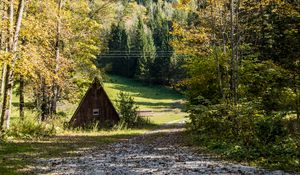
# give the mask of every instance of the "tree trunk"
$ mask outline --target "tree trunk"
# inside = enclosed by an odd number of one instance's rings
[[[7,110],[6,109],[7,105],[7,101],[8,95],[7,97],[8,90],[7,92],[8,87],[8,83],[9,79],[8,81],[9,76],[8,76],[10,69],[10,68],[7,64],[5,68],[6,70],[6,72],[3,81],[4,79],[3,93],[4,91],[3,95],[2,108],[1,115],[1,119],[0,124],[1,130],[5,130],[7,129],[7,125],[4,125],[5,121],[7,120],[5,120],[6,115],[5,115]]]
[[[218,79],[219,91],[222,97],[223,100],[224,98],[224,93],[223,89],[222,76],[220,66],[220,62],[218,52],[217,46],[218,47],[217,43],[216,34],[216,22],[214,8],[215,6],[214,1],[211,1],[211,19],[212,17],[211,24],[213,36],[212,43],[214,56],[215,58],[217,70]]]
[[[14,4],[13,0],[10,0],[8,12],[9,21],[8,34],[9,32],[8,41],[8,50],[9,52],[12,51],[13,40],[14,26]]]
[[[221,42],[222,47],[222,51],[224,55],[227,55],[227,42],[228,42],[226,22],[227,18],[226,15],[223,14],[221,9],[219,7],[219,15],[224,17],[221,18],[221,24],[220,24],[222,27],[222,44]],[[222,85],[223,93],[223,99],[229,99],[227,98],[229,94],[226,93],[225,89],[230,89],[230,83],[226,83],[228,82],[229,72],[229,70],[227,66],[225,66],[223,70],[223,75],[222,77],[221,67],[219,67],[220,75],[218,75],[221,82],[218,83],[221,85]]]
[[[9,26],[7,26],[0,29],[1,34],[0,49],[0,50],[5,51],[7,51],[8,50],[7,45],[8,47],[7,42],[8,32]],[[0,99],[2,99],[4,93],[6,80],[5,82],[6,74],[7,70],[7,65],[4,61],[3,63],[2,70],[1,75],[2,73],[1,80],[0,95]],[[7,5],[4,1],[2,2],[1,3],[1,9],[0,9],[2,13],[0,14],[1,22],[5,22],[6,19],[7,21],[8,12]],[[0,130],[4,129],[3,128],[4,120],[4,115],[1,115],[0,118]],[[2,104],[1,102],[0,108],[2,109],[3,104],[3,100],[1,100]],[[2,112],[1,110],[1,112],[0,115]]]
[[[20,119],[23,120],[24,120],[24,115],[25,117],[24,112],[24,103],[25,105],[24,100],[24,76],[22,75],[20,75],[20,79],[19,82],[20,80],[19,95],[20,95],[19,98],[19,103],[20,101],[19,108],[20,112],[19,116],[20,114]]]
[[[9,128],[10,112],[10,107],[9,103],[10,99],[10,91],[11,87],[10,78],[11,67],[10,65],[6,65],[6,71],[4,81],[4,86],[2,106],[1,117],[1,126],[3,130],[5,130]],[[13,42],[14,18],[14,4],[13,0],[10,0],[9,4],[8,13],[9,18],[8,35],[9,33],[8,40],[8,51],[11,52],[12,52]]]
[[[48,94],[51,89],[49,89],[49,86],[47,86],[45,78],[42,77],[41,80],[42,81],[41,88],[41,116],[40,120],[43,121],[45,121],[51,114],[51,100],[52,100]]]
[[[47,94],[46,91],[46,87],[45,80],[46,79],[42,78],[41,93],[42,91],[41,95],[42,93],[41,102],[41,121],[43,121],[47,118],[48,114],[47,103],[48,103],[46,95]]]
[[[2,100],[2,96],[4,92],[5,80],[6,71],[7,65],[6,63],[3,63],[2,71],[1,82],[0,97]]]
[[[23,17],[23,15],[25,4],[25,0],[19,0],[19,4],[18,8],[17,17],[15,28],[15,33],[14,30],[14,6],[13,0],[10,0],[9,17],[10,21],[9,30],[9,47],[8,51],[11,53],[12,57],[12,61],[11,65],[8,65],[5,80],[5,86],[3,96],[2,115],[4,115],[0,117],[5,120],[3,129],[7,129],[9,128],[11,112],[11,106],[13,89],[14,79],[14,67],[16,63],[18,58],[16,53],[18,44],[19,34]]]
[[[296,110],[297,120],[300,121],[300,98],[299,89],[296,89]]]
[[[60,46],[61,28],[61,14],[62,4],[62,0],[58,0],[58,16],[57,20],[56,41],[55,48],[56,52],[55,55],[56,55],[55,59],[56,63],[55,67],[54,74],[58,76],[58,74],[60,67]],[[53,85],[53,96],[51,102],[51,114],[56,114],[57,103],[59,90],[59,87],[56,80],[54,80]]]
[[[240,55],[239,48],[241,40],[240,39],[239,16],[240,0],[237,0],[236,15],[235,25],[236,27],[236,38],[235,55],[235,98],[236,104],[239,100],[239,94],[238,90],[239,82],[239,69],[240,59]]]
[[[0,31],[0,50],[4,51],[6,46],[6,33],[5,28],[1,28]],[[5,2],[1,2],[0,5],[0,21],[4,23],[6,18],[6,6]]]
[[[15,55],[15,53],[17,50],[17,49],[19,38],[20,31],[22,22],[23,16],[25,5],[25,0],[20,0],[19,2],[17,19],[16,24],[15,31],[13,39],[13,45],[12,50],[14,54]],[[14,56],[13,64],[17,63],[16,62],[17,57],[15,56]]]
[[[13,88],[14,82],[12,78],[10,77],[13,77],[12,74],[13,73],[11,69],[12,68],[8,69],[10,71],[7,71],[9,77],[7,87],[7,107],[5,113],[5,117],[4,117],[6,122],[5,123],[7,129],[9,129],[10,125],[11,110],[12,104],[13,92]]]
[[[236,20],[234,16],[235,16],[236,12],[235,4],[235,0],[231,0],[230,3],[230,16],[231,34],[231,63],[230,61],[231,69],[231,97],[234,104],[236,105],[238,100],[237,91],[237,68],[238,70],[237,63],[238,65],[237,58],[237,50],[236,31]]]
[[[296,71],[296,74],[294,76],[294,81],[295,83],[294,88],[294,92],[296,95],[295,106],[296,114],[298,122],[300,122],[300,99],[299,84],[299,74],[300,72],[298,71]]]

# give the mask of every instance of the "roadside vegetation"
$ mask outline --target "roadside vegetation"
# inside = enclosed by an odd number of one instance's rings
[[[190,121],[188,126],[191,142],[215,151],[224,157],[236,160],[274,169],[282,169],[300,172],[300,97],[299,89],[300,81],[299,28],[300,18],[299,3],[290,1],[247,0],[243,1],[232,0],[228,1],[210,1],[195,7],[191,1],[187,1],[180,4],[180,8],[191,13],[195,17],[190,23],[175,25],[174,33],[179,39],[174,41],[175,50],[190,57],[185,65],[187,76],[178,84],[184,89],[188,102],[188,110]]]

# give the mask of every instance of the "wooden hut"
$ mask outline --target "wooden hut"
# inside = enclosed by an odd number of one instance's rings
[[[87,127],[98,122],[98,126],[101,127],[108,127],[112,126],[117,123],[120,119],[118,114],[112,103],[106,93],[100,82],[96,77],[93,82],[89,88],[86,93],[72,117],[69,123],[70,127]]]

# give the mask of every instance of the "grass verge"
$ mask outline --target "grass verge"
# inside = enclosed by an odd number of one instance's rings
[[[64,133],[48,138],[37,139],[29,140],[22,140],[18,139],[0,143],[0,174],[6,175],[23,174],[30,174],[34,173],[34,167],[36,159],[45,158],[47,159],[52,158],[66,157],[75,156],[79,156],[88,151],[102,147],[106,144],[126,139],[142,134],[150,129],[133,129],[131,130],[100,131],[83,132],[85,131],[65,131]]]

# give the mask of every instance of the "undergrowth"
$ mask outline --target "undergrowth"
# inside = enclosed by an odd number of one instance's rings
[[[40,138],[53,136],[63,131],[64,130],[63,125],[63,120],[62,118],[54,117],[50,118],[45,121],[41,122],[38,117],[34,116],[26,116],[23,120],[19,119],[17,119],[13,122],[8,130],[7,129],[3,135],[3,139],[10,138],[29,139]]]
[[[299,124],[296,119],[288,118],[286,113],[279,113],[279,112],[268,114],[259,107],[259,104],[251,103],[240,103],[237,108],[226,104],[210,105],[198,105],[190,108],[190,116],[191,122],[188,126],[190,135],[190,141],[194,144],[203,146],[208,149],[217,152],[225,158],[230,158],[242,162],[247,162],[253,165],[261,166],[273,169],[280,169],[300,172],[300,139]]]

